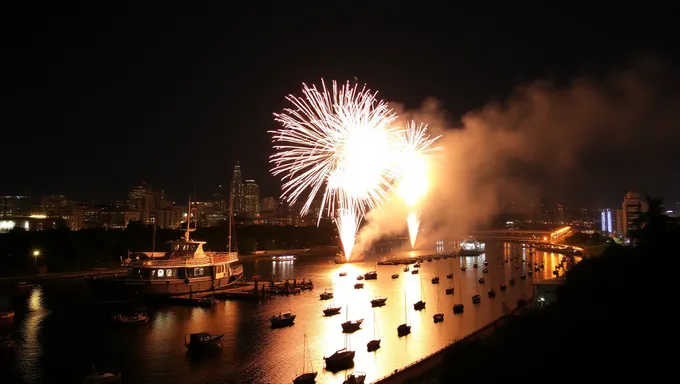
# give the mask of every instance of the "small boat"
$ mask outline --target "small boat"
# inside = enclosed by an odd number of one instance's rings
[[[364,275],[360,275],[355,279],[360,280],[364,280],[365,276]]]
[[[405,322],[397,327],[398,337],[406,336],[406,335],[410,334],[411,330],[411,326],[409,325],[408,324],[408,314],[406,302],[406,292],[404,292],[404,304]]]
[[[13,339],[9,336],[3,336],[5,337],[0,337],[0,349],[3,350],[10,350],[15,348],[15,343]]]
[[[515,280],[514,278],[510,278],[509,280],[509,284],[510,286],[514,286],[515,284]]]
[[[500,291],[506,291],[507,287],[506,284],[501,284],[500,287]]]
[[[427,257],[427,259],[425,259],[429,262],[432,262],[433,260],[433,258],[431,257]]]
[[[360,282],[359,282],[354,285],[355,290],[356,289],[363,289],[364,287],[364,283]]]
[[[417,269],[413,269],[411,272],[411,274],[419,274],[419,270]]]
[[[333,292],[327,291],[325,291],[320,294],[320,299],[323,300],[328,300],[333,298]]]
[[[495,290],[492,288],[490,288],[488,292],[488,297],[490,298],[494,298],[496,295]]]
[[[85,376],[82,382],[86,384],[93,383],[115,383],[120,381],[122,376],[121,373],[106,373],[100,374],[93,368],[93,372]]]
[[[377,333],[377,319],[375,315],[375,310],[373,310],[374,318],[373,326],[374,328],[374,335],[373,339],[368,342],[367,345],[367,350],[368,352],[372,352],[380,348],[381,339],[380,338]]]
[[[439,277],[434,277],[431,279],[431,283],[434,284],[439,284],[440,280]]]
[[[334,307],[330,306],[322,310],[325,316],[332,316],[340,313],[341,311],[341,307]]]
[[[282,312],[282,313],[270,317],[272,327],[280,327],[289,326],[293,325],[296,315],[291,312]]]
[[[479,278],[478,281],[479,284],[483,284],[485,283],[485,279],[483,278]]]
[[[378,275],[376,271],[370,271],[365,273],[364,278],[367,280],[376,280]]]
[[[398,274],[395,274],[391,275],[392,280],[393,279],[395,279],[399,278],[399,275]]]
[[[453,313],[456,314],[460,314],[464,312],[464,304],[460,303],[456,304],[454,304],[453,309]]]
[[[454,288],[452,287],[448,288],[446,288],[445,291],[446,295],[452,295],[454,292]]]
[[[402,270],[405,272],[409,272],[409,267],[407,266]]]
[[[453,273],[448,273],[446,276],[447,279],[452,279],[453,277]]]
[[[473,266],[473,268],[478,268],[478,264],[476,263],[474,263]]]
[[[346,276],[347,274],[347,272],[339,272],[339,276],[342,277]]]
[[[423,300],[424,296],[424,287],[422,281],[422,274],[420,277],[420,282],[421,298],[419,301],[413,304],[414,310],[419,311],[425,309],[426,302]]]
[[[145,312],[137,312],[130,315],[119,313],[113,315],[113,320],[120,324],[139,324],[148,322],[149,318]]]
[[[4,310],[0,311],[0,320],[9,319],[14,318],[15,314],[15,311],[11,309],[7,309],[9,310]]]
[[[441,307],[440,292],[441,291],[437,290],[437,311],[438,312],[433,315],[433,320],[435,324],[439,323],[444,321],[444,314]]]
[[[364,319],[361,319],[357,320],[349,320],[341,324],[342,329],[344,334],[345,333],[352,333],[360,329]]]
[[[483,263],[484,266],[488,266],[488,261],[484,260]]]
[[[472,303],[475,304],[480,304],[481,302],[481,296],[478,294],[476,294],[472,296]]]
[[[461,271],[466,271],[466,265],[465,267],[464,265],[460,267]]]
[[[323,358],[325,362],[327,369],[332,370],[349,366],[353,365],[353,360],[355,356],[355,351],[348,350],[347,347],[337,350],[337,351],[330,356]]]
[[[397,327],[398,335],[400,337],[410,334],[411,330],[411,326],[405,323],[400,325]]]
[[[489,272],[488,268],[484,268],[483,271],[483,273],[488,273]]]
[[[201,332],[199,333],[193,333],[189,335],[189,340],[187,341],[185,337],[185,345],[189,352],[192,352],[216,348],[221,346],[221,341],[224,336],[223,334],[215,334],[215,335],[205,332]]]
[[[370,301],[373,308],[374,307],[384,306],[386,302],[387,298],[388,297],[375,297]]]
[[[526,276],[523,272],[520,277],[521,279],[522,280],[526,279]]]
[[[420,263],[418,262],[416,262],[413,267],[415,268],[419,268],[420,267]]]
[[[355,372],[357,371],[353,372],[349,375],[347,377],[343,382],[343,384],[361,384],[365,383],[366,374],[362,372]]]
[[[304,337],[303,364],[302,373],[293,380],[293,384],[311,384],[315,383],[315,379],[318,373],[315,371],[313,371],[313,367],[308,347],[306,333]],[[307,364],[309,364],[309,372],[307,369]]]
[[[22,290],[26,290],[34,288],[36,285],[36,284],[29,282],[25,281],[21,281],[16,284],[16,288]]]

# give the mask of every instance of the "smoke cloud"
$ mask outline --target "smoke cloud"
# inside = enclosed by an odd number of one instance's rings
[[[499,212],[501,202],[514,205],[518,211],[528,212],[531,204],[537,197],[547,197],[551,201],[578,204],[574,197],[603,202],[621,198],[628,189],[653,190],[660,188],[670,178],[676,177],[671,165],[679,163],[680,82],[678,75],[664,61],[644,57],[604,76],[579,78],[566,85],[558,85],[546,80],[537,81],[520,87],[504,102],[490,104],[464,115],[459,123],[453,122],[437,100],[427,99],[418,110],[410,111],[395,103],[390,103],[400,115],[403,123],[410,120],[427,123],[433,135],[443,135],[437,144],[443,148],[435,162],[432,188],[422,206],[421,231],[416,245],[430,244],[437,240],[455,239],[467,233],[470,228],[485,222]],[[369,213],[358,237],[357,250],[365,249],[381,237],[405,232],[407,211],[399,199],[389,198],[382,210]],[[601,196],[606,191],[616,190],[616,196]]]

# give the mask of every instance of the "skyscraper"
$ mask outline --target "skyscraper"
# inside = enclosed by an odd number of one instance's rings
[[[246,180],[244,187],[244,211],[245,215],[252,218],[256,217],[259,213],[260,209],[259,194],[259,187],[257,183],[253,180]]]
[[[232,176],[231,187],[231,191],[233,202],[233,213],[236,215],[242,215],[244,212],[244,187],[242,179],[242,174],[240,165],[238,161],[233,170]]]
[[[622,208],[622,223],[621,227],[624,237],[630,237],[630,232],[639,229],[636,222],[639,217],[640,213],[646,212],[648,208],[646,202],[642,198],[640,194],[634,191],[629,191],[624,197]]]

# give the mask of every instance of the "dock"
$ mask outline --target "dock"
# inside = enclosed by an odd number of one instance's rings
[[[282,295],[299,294],[304,290],[309,290],[313,289],[313,285],[310,281],[302,280],[298,283],[296,280],[290,281],[245,281],[234,286],[220,291],[213,296],[220,299],[245,300],[259,300],[272,295]]]

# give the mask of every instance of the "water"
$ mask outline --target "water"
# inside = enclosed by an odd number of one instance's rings
[[[12,300],[17,313],[14,322],[2,324],[4,333],[12,332],[17,344],[16,351],[1,355],[0,374],[3,383],[78,383],[94,364],[102,371],[121,370],[124,383],[289,383],[301,372],[303,363],[303,336],[307,334],[313,369],[319,372],[316,383],[343,383],[345,372],[334,374],[324,370],[323,358],[346,345],[340,324],[346,320],[348,308],[350,319],[365,318],[362,329],[349,336],[350,347],[356,351],[354,370],[365,372],[370,382],[427,355],[489,323],[501,315],[502,302],[512,307],[519,298],[532,296],[532,281],[552,277],[551,272],[562,256],[538,252],[533,258],[516,245],[490,243],[485,256],[423,262],[420,275],[402,272],[404,266],[377,266],[378,280],[366,281],[364,290],[353,290],[357,275],[376,268],[374,263],[335,265],[331,256],[300,256],[297,261],[273,263],[265,259],[244,262],[246,276],[260,275],[267,280],[274,272],[279,279],[311,278],[316,289],[295,296],[275,297],[262,303],[222,301],[212,309],[170,306],[152,311],[150,322],[142,326],[112,327],[109,308],[97,303],[82,279],[47,282]],[[184,336],[199,331],[224,334],[223,349],[214,356],[197,360],[189,357],[184,346]],[[294,326],[281,329],[270,329],[269,316],[289,309],[298,315]],[[334,289],[336,304],[343,307],[341,315],[323,317],[322,310],[330,302],[318,300],[324,288]],[[374,312],[377,319],[381,348],[373,353],[366,352],[366,343],[374,337]],[[545,269],[522,282],[518,276],[527,271],[534,260],[545,262]],[[399,338],[395,328],[405,320],[412,325],[412,334]],[[376,296],[388,296],[387,306],[372,309],[369,300]],[[444,275],[453,270],[455,295],[447,296],[444,291],[452,283]],[[412,304],[421,299],[421,280],[426,309],[417,313]],[[518,282],[502,293],[498,286],[513,276]],[[504,256],[516,256],[529,260],[526,265],[515,259],[507,264],[501,262]],[[453,316],[452,305],[462,301],[466,312]],[[432,317],[439,310],[445,314],[444,323],[434,324]],[[482,304],[472,306],[471,295],[481,293]],[[495,299],[487,299],[486,292],[492,285],[498,294]],[[489,260],[489,273],[482,273],[484,258]],[[431,278],[439,273],[441,284],[431,285]],[[487,284],[478,287],[477,280],[483,274]],[[460,270],[461,262],[469,265],[466,273]],[[347,276],[339,278],[338,271],[347,271]],[[398,280],[389,278],[394,273],[400,274]],[[474,261],[479,263],[479,269],[471,268]]]

